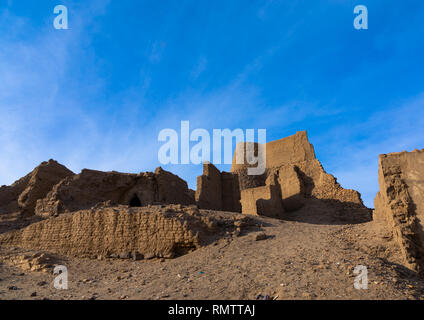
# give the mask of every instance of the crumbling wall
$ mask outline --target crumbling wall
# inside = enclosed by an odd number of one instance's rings
[[[419,151],[384,154],[380,155],[379,160],[379,184],[380,188],[374,202],[375,206],[374,217],[376,221],[384,222],[392,232],[402,251],[406,265],[415,270],[422,273],[424,269],[424,236],[423,232],[424,214],[424,149]]]
[[[240,212],[240,193],[238,183],[238,177],[230,173],[224,172],[221,173],[214,165],[208,162],[203,164],[203,175],[197,178],[196,201],[199,207],[199,208],[206,209],[227,211]]]
[[[290,164],[294,164],[305,161],[314,160],[315,158],[315,153],[312,144],[308,141],[307,132],[305,131],[300,131],[294,135],[277,140],[266,143],[266,168],[274,168]],[[233,159],[231,170],[231,172],[243,172],[250,167],[255,167],[257,166],[248,164],[247,159],[246,144],[253,144],[249,142],[238,144]],[[244,153],[244,162],[241,164],[237,164],[237,149]],[[254,155],[257,156],[258,152],[258,143],[253,143]]]
[[[301,208],[304,204],[304,200],[307,195],[305,184],[306,184],[297,166],[288,164],[288,165],[280,167],[278,170],[275,170],[275,174],[277,178],[278,185],[280,186],[280,194],[282,199],[283,207],[286,211],[294,211]]]
[[[196,200],[200,208],[205,209],[218,210],[222,210],[223,206],[222,201],[222,179],[221,174],[215,166],[210,163],[203,163],[203,175],[197,177]]]
[[[225,217],[221,215],[218,217],[200,212],[195,206],[168,205],[164,207],[160,206],[154,206],[139,208],[129,208],[125,206],[100,206],[94,209],[74,212],[46,219],[19,230],[0,235],[0,245],[34,249],[71,256],[71,255],[94,258],[98,257],[129,256],[161,257],[168,258],[183,254],[224,236],[227,230],[223,226],[231,225],[234,230],[237,217]]]
[[[33,215],[37,200],[45,197],[50,190],[59,182],[65,178],[74,175],[74,173],[54,160],[50,160],[47,162],[43,162],[30,173],[10,186],[4,186],[0,188],[0,212],[7,213],[15,212],[19,211],[26,215]]]
[[[245,189],[241,191],[241,203],[242,209],[244,214],[248,214],[266,216],[274,218],[283,218],[284,210],[282,198],[281,193],[281,188],[279,184],[275,175],[272,175],[268,178],[265,186],[258,187]]]
[[[157,196],[155,201],[164,204],[180,204],[187,205],[195,203],[195,192],[188,188],[187,182],[180,178],[176,175],[170,172],[164,170],[159,166],[155,171],[154,176],[157,186]]]
[[[241,196],[240,191],[238,176],[231,173],[225,172],[221,173],[222,197],[222,208],[224,211],[241,212],[241,205],[240,200]]]
[[[307,132],[305,131],[300,131],[294,135],[278,140],[272,141],[266,144],[267,155],[266,160],[266,168],[272,168],[279,167],[283,165],[293,164],[316,159],[313,145],[308,141]]]
[[[136,206],[144,206],[155,203],[172,204],[182,204],[186,205],[195,203],[194,194],[188,187],[187,183],[175,175],[160,168],[153,173],[149,172],[137,174],[133,174],[114,172],[106,172],[84,169],[80,174],[64,179],[51,190],[45,198],[37,201],[36,210],[36,214],[42,216],[53,216],[64,213],[90,208],[101,202],[108,201],[117,204]]]
[[[295,164],[295,169],[300,180],[299,184],[303,185],[300,193],[305,195],[307,199],[311,197],[318,199],[325,200],[334,200],[349,206],[364,207],[360,194],[357,190],[346,189],[342,188],[335,177],[325,171],[318,159],[314,159],[312,160],[300,162]],[[282,174],[282,179],[286,179],[286,176]],[[284,166],[280,167],[280,171]]]
[[[266,151],[266,169],[264,175],[248,175],[248,168],[256,166],[248,164],[246,160],[247,156],[244,151],[245,164],[237,164],[237,154],[246,144],[239,144],[234,155],[231,172],[238,176],[241,193],[243,213],[252,212],[255,202],[265,197],[265,192],[271,194],[271,190],[279,190],[282,206],[285,211],[293,211],[300,208],[311,198],[336,202],[346,207],[356,207],[365,208],[358,192],[354,190],[343,189],[337,181],[335,177],[325,172],[321,164],[316,158],[313,146],[309,143],[306,132],[302,131],[290,137],[270,142],[265,145]],[[274,215],[279,205],[273,200],[273,206],[263,207],[261,214],[270,216]],[[273,187],[269,184],[270,178],[275,176],[277,180]],[[255,156],[257,156],[258,144],[254,144]],[[273,191],[274,197],[279,193]],[[257,189],[256,191],[249,189]]]

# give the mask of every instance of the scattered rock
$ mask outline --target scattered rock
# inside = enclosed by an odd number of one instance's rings
[[[32,254],[12,256],[6,257],[5,261],[10,264],[18,267],[25,271],[44,272],[51,273],[54,268],[54,266],[57,262],[57,259],[53,256],[49,254],[45,253],[35,253],[37,254]]]
[[[119,254],[119,258],[122,259],[130,259],[131,256],[129,252],[122,252]]]
[[[267,237],[266,233],[262,232],[258,232],[260,233],[255,233],[253,236],[255,240],[255,241],[259,241],[267,239]]]
[[[272,300],[272,299],[269,295],[265,295],[259,294],[256,296],[256,300]]]
[[[144,258],[148,260],[150,260],[156,257],[156,255],[152,253],[148,253],[144,255]]]
[[[133,254],[131,255],[133,260],[135,261],[142,260],[144,259],[144,255],[140,253],[135,251],[136,252],[131,253]]]

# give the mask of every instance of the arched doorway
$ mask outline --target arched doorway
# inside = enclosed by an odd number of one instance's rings
[[[142,205],[141,201],[140,200],[136,194],[134,194],[130,201],[129,206],[132,207],[141,207]]]

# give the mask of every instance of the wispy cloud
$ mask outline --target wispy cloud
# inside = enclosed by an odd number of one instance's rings
[[[363,198],[368,206],[373,207],[373,200],[379,188],[378,183],[378,158],[380,154],[404,151],[410,151],[424,148],[424,94],[404,101],[400,101],[388,107],[383,111],[372,113],[367,120],[350,126],[339,126],[329,130],[326,134],[320,135],[313,138],[318,155],[325,155],[324,160],[325,169],[336,176],[343,187],[355,189],[361,192]]]
[[[421,42],[413,40],[419,38],[422,10],[414,10],[406,23],[393,24],[390,20],[399,13],[395,10],[388,10],[389,18],[376,12],[384,5],[374,4],[373,27],[366,33],[353,33],[352,23],[353,15],[349,4],[339,1],[328,1],[328,6],[306,3],[301,1],[253,3],[233,2],[226,4],[190,2],[165,4],[170,9],[165,13],[162,5],[132,1],[118,4],[104,0],[95,0],[78,4],[64,0],[71,7],[70,30],[59,31],[52,28],[52,12],[25,18],[6,6],[0,14],[0,114],[0,184],[8,184],[29,171],[41,161],[55,158],[77,172],[84,167],[132,172],[151,170],[160,165],[157,158],[159,131],[165,128],[179,129],[181,120],[189,120],[192,129],[234,128],[266,128],[268,140],[277,139],[307,129],[319,157],[327,171],[336,175],[343,186],[360,190],[369,206],[377,189],[377,154],[422,147],[423,128],[422,95],[403,102],[395,99],[415,95],[419,91],[418,80],[422,73]],[[165,168],[177,173],[195,187],[196,176],[201,173],[201,166],[169,166]],[[115,23],[137,11],[140,15],[124,24]],[[228,171],[228,165],[219,167]]]
[[[0,109],[0,184],[9,184],[32,169],[36,165],[50,157],[55,157],[64,161],[72,148],[85,138],[97,138],[95,121],[89,117],[83,109],[83,102],[73,94],[81,89],[76,82],[69,82],[68,74],[73,67],[70,63],[70,52],[83,52],[84,29],[96,15],[101,14],[108,1],[94,1],[72,19],[72,30],[56,31],[51,23],[36,30],[27,19],[14,15],[6,9],[0,15],[2,16],[1,25],[13,31],[0,39]],[[23,40],[17,35],[30,32],[33,36]],[[78,131],[71,129],[78,124]]]

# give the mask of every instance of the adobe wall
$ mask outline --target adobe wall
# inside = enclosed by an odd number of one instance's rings
[[[162,205],[133,208],[103,204],[89,210],[83,210],[45,219],[18,230],[0,234],[0,246],[17,247],[66,255],[93,258],[134,257],[155,258],[171,258],[185,254],[202,246],[207,245],[237,230],[243,232],[255,226],[255,222],[239,214],[205,211],[200,210],[194,205],[189,206],[175,205]]]
[[[314,149],[311,143],[309,143],[306,131],[300,131],[294,135],[284,138],[266,143],[266,167],[267,169],[281,166],[315,159],[315,154]],[[237,164],[237,150],[244,148],[245,144],[245,143],[238,144],[234,155],[231,170],[231,172],[245,171],[249,167],[255,167],[255,165],[248,165],[246,158],[246,153],[244,150],[244,155],[245,159],[244,164]],[[254,143],[255,156],[258,151],[257,143]]]
[[[164,204],[178,204],[187,205],[195,203],[195,192],[188,188],[187,182],[176,175],[163,169],[159,166],[154,173],[154,178],[156,182],[157,188],[157,194],[155,198],[154,202],[158,202]]]
[[[149,172],[137,174],[131,174],[115,172],[105,172],[85,169],[79,174],[62,180],[59,184],[55,185],[45,198],[37,201],[36,210],[36,214],[44,217],[53,216],[64,213],[90,208],[101,202],[110,201],[115,204],[132,205],[131,202],[135,199],[135,206],[144,206],[157,203],[170,204],[182,204],[186,205],[195,203],[193,191],[189,189],[187,183],[175,175],[160,168],[153,173]]]
[[[312,145],[308,140],[307,133],[306,131],[300,131],[294,135],[278,140],[272,141],[266,144],[267,156],[266,163],[266,167],[269,168],[279,167],[279,166],[301,162],[315,159],[315,154],[314,149]]]
[[[411,152],[405,152],[385,154],[380,155],[379,160],[379,184],[380,188],[374,202],[375,208],[374,214],[375,220],[385,223],[392,232],[400,247],[404,256],[406,265],[413,269],[422,273],[424,269],[424,236],[423,232],[424,214],[424,149]]]
[[[247,170],[251,165],[236,163],[237,153],[247,144],[239,144],[234,155],[231,172],[238,176],[240,189],[242,193],[242,212],[252,212],[253,204],[262,197],[266,197],[265,192],[269,193],[272,188],[261,188],[268,185],[269,178],[275,176],[277,180],[275,188],[279,189],[282,205],[285,211],[294,211],[300,208],[311,198],[320,199],[324,201],[332,201],[346,207],[350,207],[365,208],[360,195],[357,191],[342,188],[335,177],[325,172],[320,162],[316,159],[314,149],[312,145],[308,140],[307,134],[304,130],[292,136],[282,139],[270,142],[266,144],[266,170],[263,175],[255,176],[249,175]],[[257,153],[258,148],[258,144],[254,144]],[[254,198],[247,200],[249,197]],[[273,213],[265,213],[268,215]]]
[[[173,256],[183,254],[202,245],[208,241],[208,237],[216,234],[216,224],[213,219],[201,214],[197,208],[191,207],[176,209],[171,206],[163,208],[159,207],[130,208],[121,206],[115,207],[103,207],[95,209],[79,211],[44,220],[30,225],[23,229],[0,235],[0,246],[14,246],[31,249],[43,250],[54,253],[87,257],[110,256],[136,252],[148,256],[172,258]]]
[[[223,206],[222,201],[222,179],[221,174],[215,166],[210,163],[203,163],[203,175],[197,177],[196,200],[199,208],[205,209],[218,210],[222,210]]]
[[[288,165],[279,168],[275,173],[277,177],[277,181],[280,188],[280,193],[282,200],[283,206],[286,211],[294,211],[301,208],[304,204],[304,199],[307,195],[306,187],[306,183],[303,179],[301,174],[297,166],[292,165]]]
[[[224,211],[241,212],[241,205],[240,200],[241,196],[240,191],[238,176],[231,173],[225,172],[221,173],[222,197],[222,210]]]
[[[222,210],[223,211],[241,212],[240,199],[240,193],[237,176],[227,172],[221,172],[212,164],[208,162],[203,164],[203,175],[198,177],[197,178],[196,201],[200,209]]]
[[[271,176],[268,180],[265,186],[258,187],[245,189],[241,191],[241,202],[242,212],[245,214],[255,215],[266,216],[274,218],[283,218],[284,211],[280,187],[277,182],[275,176]]]

